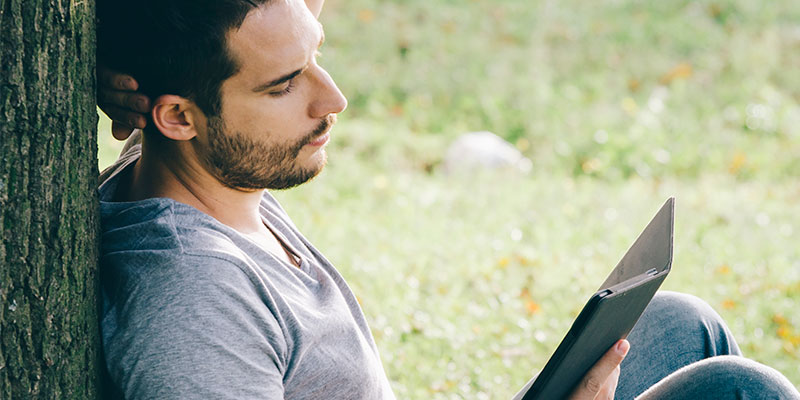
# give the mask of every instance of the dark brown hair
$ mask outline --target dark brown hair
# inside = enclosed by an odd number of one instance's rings
[[[220,89],[223,81],[234,75],[239,70],[239,64],[229,53],[226,37],[231,30],[240,27],[249,12],[271,0],[97,0],[98,26],[98,61],[111,69],[132,75],[140,84],[140,91],[154,99],[160,95],[173,94],[192,100],[209,116],[219,115],[221,111]]]

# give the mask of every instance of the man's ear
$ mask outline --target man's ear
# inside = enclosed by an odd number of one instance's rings
[[[203,118],[203,114],[193,101],[187,99],[176,95],[162,95],[154,101],[152,112],[152,117],[154,124],[163,135],[171,140],[184,141],[189,140],[198,135],[198,124]]]

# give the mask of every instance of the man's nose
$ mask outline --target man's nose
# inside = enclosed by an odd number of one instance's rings
[[[318,84],[317,94],[314,98],[309,106],[309,113],[311,118],[322,118],[329,114],[337,114],[345,110],[347,106],[347,100],[328,73],[320,67],[317,67],[316,79]]]

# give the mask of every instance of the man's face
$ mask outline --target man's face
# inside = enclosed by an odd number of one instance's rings
[[[200,135],[199,149],[212,173],[228,187],[246,190],[288,188],[302,183],[317,175],[326,163],[325,145],[328,141],[330,127],[335,123],[336,115],[346,107],[347,102],[328,74],[316,62],[317,51],[323,40],[323,29],[301,0],[277,0],[250,12],[239,29],[231,31],[227,37],[230,56],[240,64],[240,72],[223,82],[221,89],[222,115],[208,118],[206,135]]]

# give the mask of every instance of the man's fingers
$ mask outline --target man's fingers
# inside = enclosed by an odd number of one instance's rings
[[[579,384],[574,390],[571,397],[572,400],[594,399],[596,398],[603,399],[607,398],[606,394],[598,397],[598,394],[614,393],[616,388],[616,382],[608,382],[615,370],[620,364],[630,348],[630,344],[625,340],[621,340],[614,345],[587,373]]]
[[[98,65],[97,68],[97,75],[99,87],[108,89],[119,90],[134,91],[138,90],[138,83],[129,75],[118,73]]]
[[[126,125],[135,128],[143,129],[146,125],[146,120],[144,115],[134,112],[112,105],[107,104],[100,108],[105,112],[111,120],[119,124]]]
[[[149,112],[151,105],[147,96],[137,93],[138,83],[129,75],[118,73],[98,64],[97,69],[98,88],[97,101],[100,109],[107,114],[112,121],[112,135],[119,140],[125,140],[132,132],[134,128],[143,129],[146,125],[146,118],[143,114]]]
[[[112,122],[112,134],[115,139],[122,141],[127,139],[133,132],[134,128],[117,122]]]
[[[615,393],[619,380],[621,370],[618,364],[606,380],[601,390],[595,398],[599,400],[604,399],[613,400],[615,397]]]
[[[99,90],[97,102],[104,109],[107,105],[111,105],[122,108],[126,108],[141,113],[146,113],[150,111],[150,103],[148,97],[139,93],[114,90]]]

